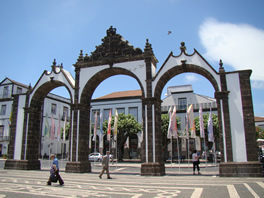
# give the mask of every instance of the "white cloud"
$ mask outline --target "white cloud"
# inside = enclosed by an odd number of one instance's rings
[[[255,80],[251,82],[251,87],[257,89],[264,89],[264,81],[259,81]]]
[[[205,56],[210,59],[214,61],[219,61],[219,58],[223,60],[224,64],[227,64],[231,66],[236,70],[252,69],[251,80],[257,80],[264,81],[264,73],[263,71],[264,63],[263,59],[264,55],[264,30],[258,29],[257,28],[247,24],[237,24],[225,23],[219,22],[214,19],[208,19],[200,26],[199,35],[202,44],[205,48],[206,52]]]
[[[199,80],[199,79],[196,75],[192,74],[186,74],[184,77],[185,82],[187,83],[191,83]]]

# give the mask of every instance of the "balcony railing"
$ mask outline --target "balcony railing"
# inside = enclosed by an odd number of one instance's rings
[[[202,105],[202,109],[217,108],[217,103],[215,102],[211,102],[213,103],[201,103],[193,104],[193,109],[195,110],[199,110],[200,106],[201,105]],[[177,111],[182,110],[186,110],[187,108],[190,104],[186,105],[176,105],[176,107]],[[168,109],[172,106],[161,106],[161,110],[162,112],[166,112],[170,110]]]
[[[10,139],[10,136],[0,136],[0,142],[7,141],[11,140]]]

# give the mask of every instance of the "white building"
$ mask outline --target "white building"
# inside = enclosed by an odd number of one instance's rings
[[[110,109],[113,116],[117,110],[118,113],[130,114],[134,116],[138,122],[142,124],[142,103],[141,98],[142,94],[141,90],[131,90],[133,91],[128,91],[116,92],[100,97],[96,99],[92,100],[91,105],[92,106],[91,113],[91,122],[94,123],[94,115],[96,111],[99,119],[100,112],[102,114],[102,120],[108,120]],[[126,143],[124,154],[124,156],[132,158],[139,158],[141,143],[139,140],[141,140],[141,133],[129,138]],[[98,129],[97,133],[98,137],[97,136],[96,150],[104,154],[109,147],[108,141],[106,141],[106,135],[104,136],[103,141],[100,142],[100,146],[98,143],[100,131]],[[94,140],[89,144],[92,152],[94,151],[95,144]],[[92,140],[93,136],[92,134],[90,140]],[[98,118],[98,122],[100,126],[99,120]],[[111,149],[112,147],[115,145],[111,145]]]
[[[21,94],[26,93],[27,89],[27,86],[23,84],[19,83],[8,78],[5,78],[0,84],[0,155],[3,154],[7,154],[8,150],[8,146],[10,135],[9,135],[11,119],[12,103],[13,105],[12,95],[17,94]]]
[[[174,105],[176,105],[177,113],[177,117],[181,118],[180,119],[181,125],[179,129],[179,132],[185,128],[186,114],[186,110],[189,105],[193,104],[194,113],[194,117],[198,117],[199,115],[199,109],[200,105],[202,105],[203,113],[205,114],[210,112],[210,107],[212,110],[212,114],[217,114],[217,106],[216,101],[215,99],[210,97],[197,94],[196,95],[193,91],[192,85],[179,85],[181,86],[176,86],[168,87],[167,91],[166,98],[164,98],[162,103],[161,106],[161,110],[163,113],[167,113],[170,107]]]

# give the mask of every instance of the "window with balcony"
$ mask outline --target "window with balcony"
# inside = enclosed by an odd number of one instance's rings
[[[6,113],[6,105],[1,105],[1,108],[0,115],[5,115]]]
[[[179,98],[178,101],[178,110],[182,110],[187,109],[187,99],[185,98]]]

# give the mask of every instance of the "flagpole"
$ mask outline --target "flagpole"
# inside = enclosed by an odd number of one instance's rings
[[[171,169],[172,169],[173,155],[173,136],[171,134]]]
[[[118,158],[117,155],[117,137],[116,139],[116,171],[117,169]],[[114,160],[113,158],[112,160]]]
[[[180,173],[180,161],[179,150],[179,146],[178,135],[177,137],[177,145],[178,155],[178,159],[179,171]]]
[[[206,143],[205,136],[204,138],[204,143],[205,155],[206,167],[207,169],[207,156]]]
[[[189,151],[189,137],[188,139],[188,145],[187,149],[188,159],[187,157],[188,161],[188,168],[189,170],[189,166],[190,162],[189,163],[190,159],[189,156],[190,158]]]

